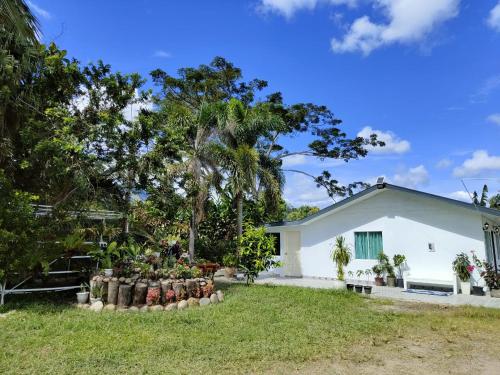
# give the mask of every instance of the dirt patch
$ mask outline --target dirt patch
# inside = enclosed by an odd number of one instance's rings
[[[268,372],[272,374],[340,374],[357,373],[367,375],[383,374],[422,375],[440,375],[444,374],[465,375],[475,374],[494,375],[500,374],[500,357],[497,352],[500,345],[500,327],[495,323],[487,325],[481,320],[472,323],[463,319],[463,309],[447,306],[395,301],[386,303],[370,303],[370,308],[377,312],[403,314],[416,325],[410,328],[403,326],[388,337],[378,336],[364,338],[352,346],[332,355],[330,359],[321,359],[300,364],[279,364]],[[425,318],[432,316],[432,320]]]

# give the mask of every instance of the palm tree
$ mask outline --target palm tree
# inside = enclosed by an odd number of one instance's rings
[[[337,236],[335,240],[335,246],[331,255],[332,260],[336,263],[337,267],[337,277],[339,281],[344,281],[344,267],[350,263],[352,256],[350,249],[346,242],[345,238],[342,236]]]
[[[218,161],[213,151],[216,133],[215,108],[213,104],[204,103],[197,110],[180,104],[174,104],[167,108],[167,128],[170,127],[170,132],[165,132],[164,136],[168,138],[172,131],[185,135],[184,144],[180,146],[181,159],[179,163],[169,166],[167,173],[175,177],[180,177],[189,202],[191,214],[189,228],[189,250],[190,260],[194,261],[195,247],[195,242],[198,237],[198,227],[205,215],[205,204],[212,187],[219,186],[222,179],[219,169]],[[162,142],[158,142],[158,147],[161,147]]]
[[[35,44],[39,41],[40,33],[39,22],[33,14],[24,0],[0,0],[0,25],[4,28],[6,32],[15,32],[18,36]]]
[[[473,193],[473,203],[476,205],[482,206],[486,206],[488,201],[488,186],[485,184],[483,187],[480,200],[478,197],[478,194],[475,190]]]
[[[266,155],[258,151],[257,146],[259,137],[267,131],[280,124],[281,119],[267,111],[265,107],[258,106],[254,107],[245,106],[242,102],[232,98],[229,102],[219,107],[218,116],[218,126],[221,143],[217,153],[228,178],[228,183],[237,207],[237,218],[238,238],[243,234],[243,205],[245,194],[250,193],[258,198],[257,182],[259,182],[265,195],[273,205],[280,199],[283,182],[281,171],[277,163],[273,163]]]

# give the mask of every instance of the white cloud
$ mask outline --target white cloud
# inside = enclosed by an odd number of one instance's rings
[[[486,120],[489,122],[493,123],[497,125],[500,125],[500,113],[496,113],[489,115]]]
[[[385,45],[400,43],[406,44],[422,41],[427,36],[440,24],[458,15],[460,0],[372,0],[377,8],[381,9],[388,19],[388,23],[375,23],[370,20],[369,16],[365,15],[355,20],[350,27],[349,31],[340,39],[332,39],[331,44],[332,50],[337,53],[354,52],[361,52],[366,56],[374,50]]]
[[[296,207],[303,205],[310,205],[324,207],[333,203],[333,201],[328,195],[325,189],[321,187],[319,189],[312,179],[306,176],[294,173],[288,176],[284,192],[284,197],[287,202],[293,206]]]
[[[448,193],[448,197],[454,199],[464,201],[470,203],[471,203],[471,199],[469,194],[465,191],[456,191],[449,194]]]
[[[259,9],[264,12],[275,12],[280,14],[287,18],[291,18],[297,11],[305,9],[308,10],[312,10],[316,8],[320,3],[324,3],[334,5],[346,5],[352,7],[357,5],[358,0],[261,0],[260,4]]]
[[[494,75],[485,80],[479,89],[475,93],[470,96],[470,103],[474,104],[477,103],[482,103],[486,102],[490,94],[495,91],[500,87],[500,75]]]
[[[305,164],[307,163],[307,159],[305,155],[299,155],[301,154],[297,155],[293,155],[286,157],[283,158],[283,165],[282,163],[283,168],[287,168]]]
[[[396,174],[393,179],[395,184],[405,186],[410,188],[414,188],[420,185],[423,185],[429,182],[429,175],[427,169],[422,165],[418,166],[413,168],[408,169],[408,170],[401,173]]]
[[[446,158],[439,160],[436,164],[436,168],[440,169],[444,169],[448,168],[453,164],[451,160],[447,158]]]
[[[376,130],[366,125],[357,135],[359,137],[368,137],[372,134],[376,134],[378,140],[385,142],[385,147],[378,147],[368,146],[367,149],[371,152],[375,154],[388,154],[390,153],[401,154],[405,153],[409,151],[411,147],[410,142],[406,140],[402,140],[393,133],[389,131]]]
[[[163,50],[156,50],[153,55],[153,57],[164,58],[168,58],[172,57],[171,53],[168,52]]]
[[[491,10],[489,16],[487,20],[487,24],[493,29],[498,32],[500,32],[500,0],[495,7]]]
[[[486,150],[477,150],[472,154],[472,158],[465,160],[461,166],[454,169],[453,174],[457,177],[462,177],[475,176],[483,172],[492,171],[496,171],[500,170],[500,156],[495,156],[489,155]]]
[[[40,7],[34,3],[30,1],[27,1],[27,4],[34,14],[42,18],[46,19],[50,19],[52,16],[48,11]]]

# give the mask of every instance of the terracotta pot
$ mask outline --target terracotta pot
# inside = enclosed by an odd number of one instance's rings
[[[225,277],[230,279],[234,277],[236,273],[236,268],[234,267],[225,267],[224,270]]]
[[[384,281],[383,277],[375,277],[375,285],[378,286],[382,286],[384,285]]]

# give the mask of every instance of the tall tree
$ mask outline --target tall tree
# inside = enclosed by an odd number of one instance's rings
[[[174,128],[185,135],[185,140],[182,147],[183,151],[182,162],[177,166],[177,171],[182,171],[182,182],[191,205],[191,213],[189,237],[189,252],[192,261],[194,257],[198,227],[204,215],[204,207],[209,195],[210,187],[216,185],[221,178],[218,164],[210,150],[217,137],[216,126],[216,108],[220,103],[236,98],[245,103],[251,103],[254,99],[255,90],[260,90],[268,84],[261,80],[254,80],[247,83],[241,81],[242,75],[241,70],[221,57],[217,57],[208,65],[201,65],[197,68],[180,68],[176,77],[172,76],[161,70],[156,70],[151,73],[155,84],[160,87],[161,92],[157,97],[157,101],[170,127]]]
[[[476,205],[482,206],[486,206],[488,202],[488,186],[485,184],[482,189],[481,193],[481,197],[479,198],[478,194],[475,190],[473,193],[473,203]]]

